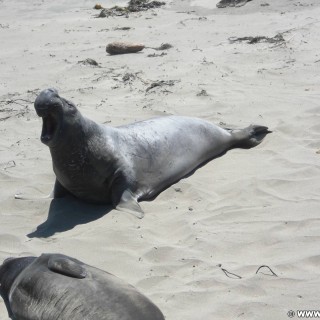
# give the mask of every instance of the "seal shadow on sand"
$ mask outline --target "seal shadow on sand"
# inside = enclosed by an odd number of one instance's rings
[[[50,204],[47,220],[38,226],[35,231],[27,234],[27,237],[32,238],[47,238],[55,234],[67,231],[73,229],[76,225],[85,224],[99,219],[110,212],[114,208],[110,205],[100,205],[87,203],[71,196],[64,197],[66,198],[53,199]]]

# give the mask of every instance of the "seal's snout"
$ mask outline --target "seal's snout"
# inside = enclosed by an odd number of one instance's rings
[[[52,88],[48,88],[50,89],[43,90],[38,96],[35,101],[34,106],[38,116],[42,117],[51,109],[55,107],[53,106],[57,106],[60,99],[57,90],[56,90]]]
[[[11,262],[9,261],[16,259],[12,257],[8,257],[10,258],[6,258],[3,262],[3,266],[5,263]]]

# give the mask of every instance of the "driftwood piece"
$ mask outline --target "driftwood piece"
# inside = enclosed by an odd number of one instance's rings
[[[121,54],[134,53],[138,52],[144,49],[146,47],[142,44],[135,43],[119,42],[111,42],[113,43],[109,43],[106,48],[106,52],[107,52],[111,55]]]

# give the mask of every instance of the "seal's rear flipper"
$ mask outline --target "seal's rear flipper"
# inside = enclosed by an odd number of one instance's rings
[[[273,132],[268,130],[268,127],[264,126],[256,125],[250,125],[250,126],[241,130],[232,130],[231,134],[235,139],[234,148],[243,148],[248,149],[256,146],[261,143],[263,139],[267,134]]]
[[[51,271],[70,277],[81,279],[85,278],[87,274],[84,267],[79,263],[73,260],[68,257],[56,255],[54,255],[49,259],[48,263],[48,267]]]
[[[138,218],[141,219],[144,217],[144,213],[137,201],[133,196],[130,191],[128,191],[128,190],[123,193],[119,203],[115,206],[117,210],[127,212],[132,214]]]

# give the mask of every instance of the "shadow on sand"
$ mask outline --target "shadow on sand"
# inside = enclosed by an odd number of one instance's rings
[[[50,205],[48,216],[46,221],[39,225],[35,231],[28,234],[27,233],[27,237],[32,238],[47,238],[53,235],[58,232],[61,233],[72,229],[76,226],[80,224],[85,224],[98,219],[110,212],[113,209],[111,205],[97,205],[83,202],[77,199],[70,196],[71,197],[67,197],[59,199],[53,199]]]

